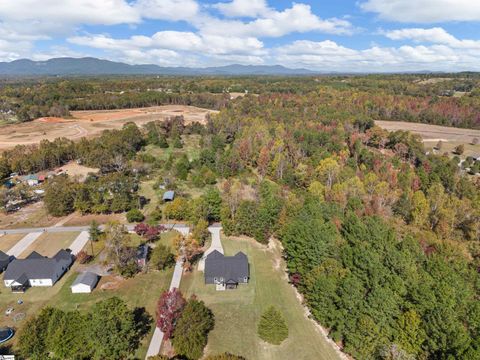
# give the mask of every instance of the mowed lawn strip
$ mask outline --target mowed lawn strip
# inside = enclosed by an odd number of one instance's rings
[[[48,233],[48,232],[43,234],[18,257],[20,258],[24,258],[29,255],[33,250],[39,253],[44,256],[52,257],[60,250],[69,248],[69,247],[80,233],[78,232],[70,232]]]
[[[340,359],[330,344],[328,344],[314,324],[305,317],[303,308],[296,297],[294,289],[289,285],[285,277],[283,261],[279,250],[263,248],[249,240],[234,239],[222,237],[222,242],[226,255],[233,255],[240,250],[246,253],[249,259],[251,275],[250,284],[241,286],[236,290],[217,292],[213,285],[205,286],[203,277],[203,273],[196,271],[183,277],[181,289],[187,297],[193,294],[197,295],[215,314],[215,329],[210,333],[207,348],[207,354],[218,354],[226,351],[243,356],[249,359],[269,359],[273,360],[302,359]],[[289,329],[289,337],[279,346],[270,345],[260,340],[257,334],[257,327],[261,314],[271,305],[275,305],[281,310]]]
[[[8,234],[6,235],[0,236],[0,251],[6,252],[10,249],[27,234]]]

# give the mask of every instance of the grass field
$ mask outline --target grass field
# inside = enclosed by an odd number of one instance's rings
[[[6,252],[7,251],[12,248],[15,244],[23,238],[26,234],[8,234],[0,237],[0,251]]]
[[[49,233],[48,232],[43,234],[30,245],[18,258],[24,258],[29,255],[33,250],[45,256],[51,257],[56,254],[59,250],[68,248],[80,233],[78,232],[71,232]]]
[[[338,355],[322,336],[312,321],[306,319],[303,308],[297,298],[294,290],[287,282],[279,250],[265,249],[249,240],[232,239],[223,237],[222,242],[226,255],[233,255],[239,251],[245,252],[249,259],[251,275],[251,279],[248,285],[241,286],[235,290],[217,292],[213,285],[205,286],[202,272],[195,271],[191,274],[185,274],[182,280],[181,289],[186,296],[197,295],[215,313],[215,329],[210,333],[206,353],[215,354],[227,351],[250,359],[277,360],[297,359],[301,360],[322,359],[339,359]],[[289,337],[279,346],[270,345],[260,340],[256,332],[259,319],[264,310],[270,305],[274,305],[281,309],[289,328]]]
[[[70,286],[78,275],[78,271],[85,269],[85,265],[75,263],[70,271],[52,287],[40,288],[30,288],[23,294],[14,294],[8,288],[0,287],[0,325],[14,327],[18,332],[29,318],[38,313],[40,309],[46,306],[56,307],[65,310],[87,310],[97,302],[113,296],[117,296],[126,301],[131,308],[144,308],[154,320],[156,302],[163,291],[168,288],[173,273],[173,269],[162,271],[151,271],[147,273],[141,273],[132,278],[120,280],[110,276],[103,277],[94,291],[90,294],[71,294]],[[43,254],[47,248],[45,244],[50,244],[50,252],[55,248],[61,247],[66,243],[70,244],[78,233],[63,233],[61,234],[44,234],[25,252],[30,252],[35,244],[35,249]],[[144,359],[148,345],[154,329],[154,322],[152,322],[152,328],[148,336],[144,338],[135,356],[136,359]],[[101,289],[102,284],[112,281],[116,284],[114,288],[106,290]],[[19,322],[13,321],[14,314],[23,313],[27,316]],[[15,309],[13,314],[7,317],[4,313],[9,306]],[[160,241],[168,243],[171,233],[165,233]],[[8,345],[15,345],[19,337],[15,337]],[[96,242],[95,248],[103,246],[101,242]],[[19,305],[17,300],[22,300],[23,304]],[[8,241],[13,241],[8,234]],[[97,255],[99,249],[95,249]]]

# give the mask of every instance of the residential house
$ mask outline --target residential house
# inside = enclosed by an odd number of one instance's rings
[[[71,286],[71,289],[72,293],[91,293],[93,289],[94,289],[98,282],[100,277],[96,274],[91,272],[85,272],[78,275],[78,276]]]
[[[209,254],[205,260],[205,268],[204,275],[206,284],[213,284],[217,285],[217,290],[234,289],[240,284],[246,284],[249,280],[249,265],[247,256],[242,251],[233,256],[225,256],[215,249],[213,252]]]
[[[22,182],[27,184],[30,186],[35,186],[39,184],[40,182],[39,178],[37,175],[33,174],[28,174],[30,175],[22,176],[20,179]]]
[[[0,272],[6,271],[5,270],[12,259],[12,257],[2,251],[0,251]]]
[[[31,286],[52,286],[68,271],[74,260],[74,256],[69,252],[65,250],[61,250],[51,258],[45,257],[34,251],[30,255],[24,259],[15,259],[10,262],[4,274],[4,283],[6,287],[10,287],[14,291],[24,291]]]

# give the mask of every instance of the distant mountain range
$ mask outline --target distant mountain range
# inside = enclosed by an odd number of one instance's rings
[[[178,67],[163,67],[151,64],[139,65],[132,65],[89,57],[81,58],[54,58],[44,61],[34,61],[26,59],[17,60],[10,62],[0,62],[0,76],[79,76],[83,75],[87,76],[102,75],[303,75],[314,74],[316,73],[306,69],[292,69],[277,65],[272,66],[258,65],[240,65],[236,64],[232,65],[217,67],[198,68]]]

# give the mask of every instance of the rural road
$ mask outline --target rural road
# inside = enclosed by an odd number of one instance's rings
[[[38,228],[29,228],[7,229],[0,229],[0,233],[5,235],[10,234],[25,234],[43,232],[55,233],[68,232],[77,232],[88,231],[90,227],[88,226],[52,226],[54,227]],[[171,230],[176,230],[180,232],[184,235],[189,233],[189,227],[185,225],[179,224],[160,224]],[[126,227],[128,231],[133,231],[135,224],[127,224]],[[102,225],[99,227],[103,230],[106,226]]]

